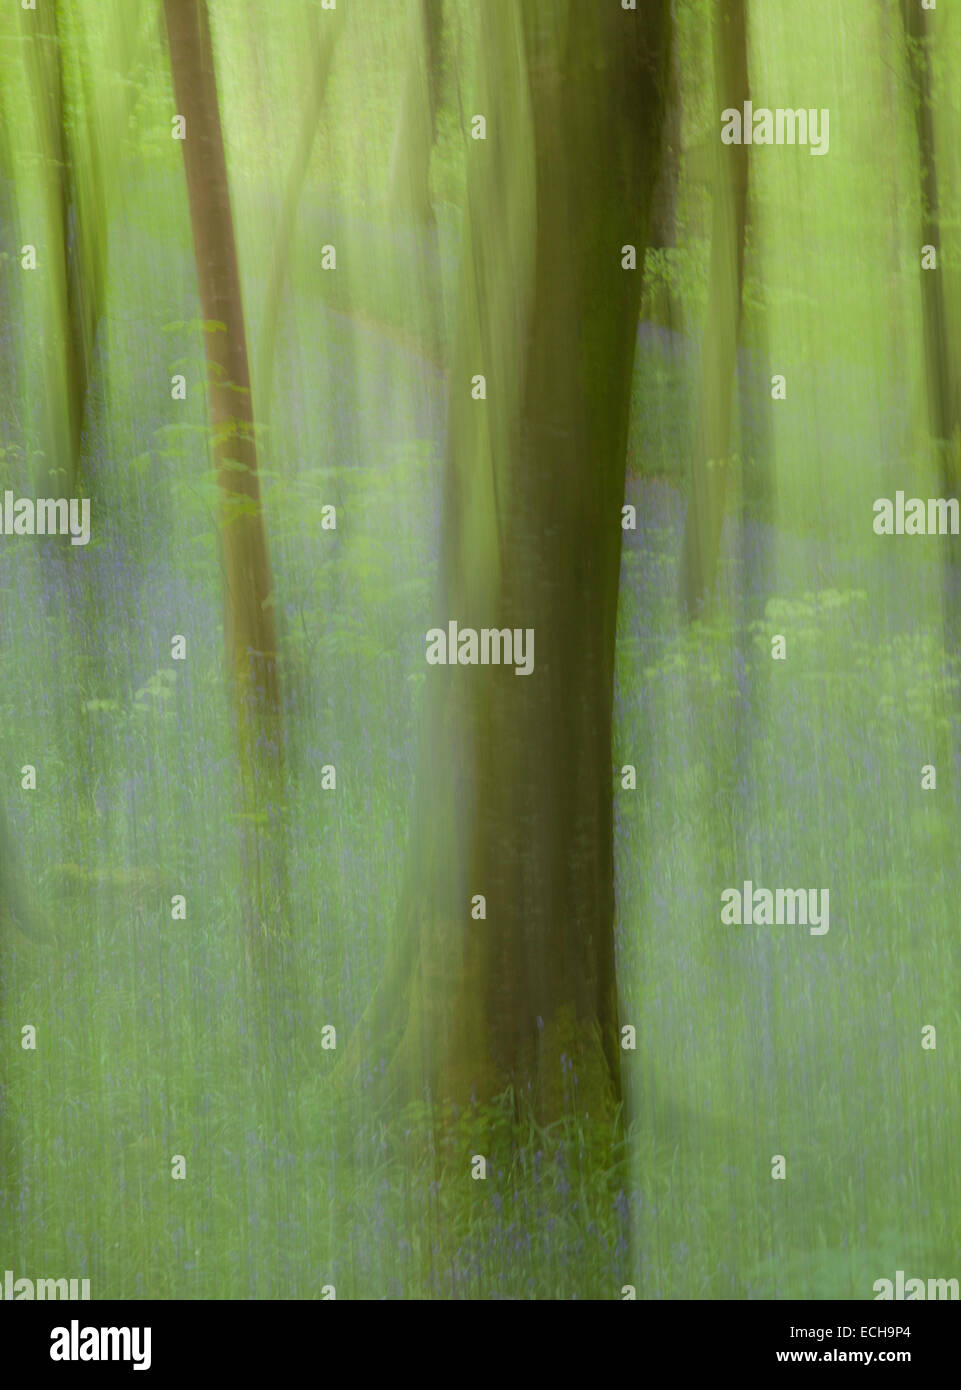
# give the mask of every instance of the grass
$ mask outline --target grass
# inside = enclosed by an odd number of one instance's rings
[[[4,959],[4,1141],[0,1229],[6,1268],[91,1277],[95,1297],[317,1297],[331,1283],[339,1296],[616,1297],[627,1282],[643,1297],[864,1297],[894,1267],[951,1277],[959,1234],[955,1153],[961,1118],[951,1085],[957,1044],[956,866],[958,666],[917,612],[937,612],[936,568],[913,562],[914,592],[875,551],[868,587],[796,588],[754,620],[679,630],[672,616],[681,501],[664,483],[635,483],[642,530],[626,542],[622,594],[615,761],[638,765],[638,791],[617,793],[618,964],[623,1018],[638,1027],[638,1051],[624,1054],[633,1129],[618,1166],[599,1174],[575,1115],[555,1133],[511,1137],[495,1115],[465,1117],[442,1163],[426,1148],[424,1115],[378,1115],[361,1094],[334,1104],[325,1081],[337,1054],[317,1048],[317,1025],[330,1022],[346,1040],[376,981],[400,885],[433,538],[424,518],[439,470],[428,448],[390,468],[330,473],[344,508],[336,555],[320,560],[297,529],[295,482],[277,542],[278,590],[288,598],[288,701],[293,757],[287,816],[299,976],[306,982],[294,1064],[279,1077],[257,1053],[241,980],[237,790],[220,661],[219,573],[212,559],[179,570],[202,524],[141,556],[103,537],[79,558],[98,597],[96,627],[80,628],[78,556],[5,547],[0,560],[4,656],[3,755],[8,769],[35,762],[39,789],[8,799],[14,836],[57,924],[61,948],[42,959],[18,945]],[[720,928],[720,888],[742,882],[831,889],[831,932],[819,939],[795,928]],[[832,559],[800,544],[794,555],[798,581]],[[96,685],[35,681],[42,670],[96,672]],[[172,663],[163,651],[170,631],[188,634],[188,662]],[[788,632],[789,661],[771,662],[770,631]],[[938,763],[938,791],[921,792],[920,766]],[[486,1182],[470,1179],[471,1154],[491,1157]],[[338,766],[337,792],[320,791],[320,767]],[[937,1025],[938,1050],[921,1051],[921,1026]],[[23,1023],[37,1027],[37,1051],[18,1047]],[[170,897],[187,895],[187,921],[171,920]],[[787,1181],[771,1180],[772,1155],[786,1156]],[[172,1155],[187,1158],[186,1181],[171,1179]]]

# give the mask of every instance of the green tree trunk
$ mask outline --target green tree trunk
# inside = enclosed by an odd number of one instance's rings
[[[730,465],[734,381],[740,326],[750,147],[743,145],[722,146],[718,133],[715,151],[715,174],[709,298],[701,352],[701,398],[686,517],[680,580],[681,611],[691,619],[709,605],[713,596]],[[750,97],[744,0],[720,0],[715,17],[714,53],[717,108],[740,108]]]
[[[653,197],[649,243],[649,250],[673,251],[677,244],[677,215],[682,149],[682,99],[679,43],[674,42],[671,49],[665,110],[661,136],[662,146],[659,174]],[[680,303],[671,286],[663,280],[652,293],[650,285],[645,286],[645,304],[642,310],[645,319],[674,331],[682,330],[682,311]],[[673,0],[671,6],[672,23],[676,33]]]
[[[0,379],[0,451],[10,448],[21,431],[16,424],[21,407],[20,335],[22,331],[23,309],[19,275],[13,272],[17,262],[15,253],[21,245],[14,165],[8,124],[9,116],[2,91],[0,91],[0,226],[3,230],[5,243],[0,255]]]
[[[51,289],[46,309],[44,413],[41,444],[44,460],[39,486],[53,493],[77,489],[81,465],[81,435],[91,367],[97,307],[95,286],[85,292],[80,247],[80,230],[65,106],[64,56],[58,5],[49,3],[31,14],[28,52],[39,119],[37,125],[44,172],[44,249],[48,263]]]
[[[391,163],[390,182],[392,202],[400,214],[422,224],[428,224],[434,220],[429,185],[430,160],[436,134],[436,117],[439,94],[443,29],[443,0],[410,0],[409,21],[409,55]]]
[[[45,491],[79,491],[83,484],[82,437],[89,407],[89,394],[94,371],[96,334],[105,309],[109,214],[121,147],[138,90],[134,76],[140,42],[136,9],[122,5],[109,16],[119,73],[97,71],[84,41],[83,29],[74,15],[75,32],[70,34],[70,9],[59,0],[53,0],[21,16],[37,116],[36,125],[44,172],[44,252],[51,282],[44,333],[46,351],[42,443],[45,465],[40,485]]]
[[[298,206],[326,96],[334,48],[342,28],[343,10],[314,14],[311,38],[315,59],[312,84],[304,106],[297,140],[288,171],[280,214],[273,238],[270,273],[264,303],[257,368],[257,387],[262,418],[269,419],[275,366],[275,348],[284,285],[288,270]]]
[[[944,288],[944,267],[941,242],[941,218],[934,114],[932,102],[931,53],[928,12],[921,8],[920,0],[900,0],[909,63],[920,164],[922,244],[935,246],[938,258],[938,270],[921,271],[921,288],[929,431],[938,448],[945,492],[954,492],[958,483],[957,471],[950,466],[950,445],[961,424],[961,395],[953,367]]]

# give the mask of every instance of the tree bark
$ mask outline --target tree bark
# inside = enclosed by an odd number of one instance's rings
[[[225,630],[227,659],[236,699],[246,838],[247,872],[252,885],[247,904],[250,965],[256,970],[272,931],[267,922],[271,886],[267,879],[278,877],[277,863],[264,862],[268,833],[264,822],[269,804],[278,805],[281,788],[282,738],[271,571],[261,503],[242,297],[206,0],[164,0],[177,112],[187,121],[183,151],[207,356],[209,409],[221,498],[221,526],[225,589]]]
[[[740,331],[749,168],[749,146],[743,145],[722,146],[718,135],[715,153],[715,181],[708,308],[701,348],[701,399],[686,518],[680,582],[681,609],[686,618],[695,618],[711,601],[714,591],[730,465],[734,380]],[[739,108],[750,98],[744,0],[720,0],[715,19],[714,52],[717,110]]]
[[[373,1070],[386,1057],[391,1081],[412,1096],[465,1104],[512,1092],[515,1104],[549,1121],[572,1111],[609,1122],[620,1100],[614,948],[612,702],[627,429],[643,260],[659,153],[669,32],[667,0],[638,14],[559,0],[533,7],[511,0],[490,0],[481,14],[481,111],[488,116],[488,140],[470,145],[459,337],[451,377],[437,626],[533,628],[536,660],[530,676],[496,665],[431,667],[405,889],[394,956],[355,1047]],[[621,269],[621,246],[636,244],[638,271]],[[487,378],[487,401],[471,399],[471,379],[480,372]],[[471,899],[486,896],[487,920],[472,919]]]

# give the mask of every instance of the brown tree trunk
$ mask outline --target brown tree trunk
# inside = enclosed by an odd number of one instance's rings
[[[740,327],[750,148],[746,144],[722,146],[718,130],[715,154],[715,180],[708,311],[703,334],[701,357],[701,399],[686,518],[679,592],[683,614],[692,619],[710,603],[714,590],[730,464],[734,382]],[[744,0],[721,0],[716,11],[714,45],[715,85],[718,110],[741,107],[750,97]]]
[[[206,0],[164,0],[177,112],[187,121],[183,151],[208,365],[209,409],[220,488],[227,658],[236,697],[245,816],[247,869],[253,889],[248,899],[248,932],[254,962],[274,929],[267,921],[271,890],[264,850],[268,836],[264,821],[268,802],[278,803],[282,757],[276,638],[270,565],[261,505],[243,307]]]
[[[491,0],[481,17],[482,84],[477,111],[487,114],[488,139],[470,146],[460,332],[450,381],[448,447],[437,627],[534,629],[534,670],[526,676],[502,665],[429,667],[418,788],[396,952],[355,1047],[372,1070],[387,1056],[390,1077],[411,1096],[466,1103],[513,1091],[515,1104],[549,1121],[572,1111],[608,1124],[620,1100],[614,948],[612,702],[627,428],[642,272],[621,269],[621,246],[634,242],[642,266],[658,160],[669,32],[667,0],[638,14],[562,0],[536,6]],[[486,375],[487,401],[471,399],[471,379]],[[486,897],[486,921],[472,918],[472,896]]]

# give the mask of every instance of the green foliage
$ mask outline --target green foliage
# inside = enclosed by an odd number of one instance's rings
[[[876,548],[869,506],[890,482],[926,494],[938,473],[918,427],[923,416],[912,113],[878,85],[897,66],[878,14],[827,4],[752,7],[753,60],[768,85],[837,110],[829,158],[766,149],[754,161],[740,392],[719,617],[681,629],[675,616],[680,517],[698,400],[697,342],[707,300],[711,203],[697,161],[716,119],[709,73],[711,0],[677,2],[684,113],[676,246],[647,254],[644,313],[672,299],[678,319],[638,338],[629,452],[642,535],[624,537],[613,765],[637,765],[637,792],[616,792],[620,1017],[638,1026],[638,1052],[623,1054],[628,1138],[586,1130],[575,1114],[549,1132],[517,1129],[509,1096],[485,1111],[381,1113],[364,1089],[335,1105],[319,1029],[332,1021],[346,1043],[379,981],[403,880],[434,587],[448,366],[473,93],[476,6],[450,8],[431,185],[438,225],[430,237],[396,228],[387,206],[387,171],[405,59],[403,0],[353,6],[337,51],[287,271],[270,420],[260,417],[261,486],[274,575],[285,725],[284,801],[259,813],[262,828],[285,827],[290,890],[265,892],[305,990],[295,999],[248,999],[239,916],[246,828],[223,664],[220,493],[210,459],[203,350],[189,225],[166,56],[147,5],[133,56],[121,52],[118,4],[70,6],[68,127],[100,126],[119,92],[132,100],[112,149],[118,194],[105,214],[109,262],[86,436],[95,539],[83,555],[24,545],[0,551],[0,757],[12,838],[30,890],[56,930],[47,955],[4,932],[0,1242],[8,1268],[91,1277],[94,1297],[316,1297],[327,1282],[343,1297],[616,1297],[626,1281],[643,1297],[868,1297],[872,1280],[899,1266],[952,1274],[961,1236],[954,1178],[961,1126],[956,1096],[958,743],[961,678],[938,554]],[[309,70],[304,3],[269,25],[264,6],[211,5],[247,319],[254,362],[280,199]],[[5,191],[0,199],[2,295],[16,272],[22,304],[0,296],[4,363],[0,483],[29,492],[40,467],[56,336],[49,279],[22,277],[14,251],[28,238],[45,248],[37,93],[29,85],[17,6],[0,15]],[[831,887],[830,935],[720,934],[721,887],[781,880]],[[956,321],[961,181],[946,160],[942,258]],[[957,24],[938,49],[941,134],[957,148]],[[18,793],[16,772],[28,760],[40,770],[37,793]],[[38,1026],[36,1055],[15,1045],[19,1020]],[[262,1007],[277,1026],[272,1051],[256,1042]],[[940,1050],[921,1053],[920,1025],[934,1020]],[[771,403],[770,373],[784,369],[789,398]],[[171,371],[188,376],[187,401],[170,401]],[[173,632],[188,636],[188,661],[169,661]],[[938,764],[938,792],[919,790],[925,762]],[[770,1180],[773,1152],[788,1156],[788,1182]],[[320,270],[319,246],[337,245],[338,270]],[[772,634],[787,634],[788,661],[771,662]],[[187,1182],[170,1180],[171,1154],[187,1156]],[[486,1181],[471,1181],[472,1154],[489,1157]],[[176,893],[188,897],[186,922],[169,914]],[[337,531],[320,530],[326,505],[337,506]],[[338,789],[323,790],[321,768],[334,764]]]

